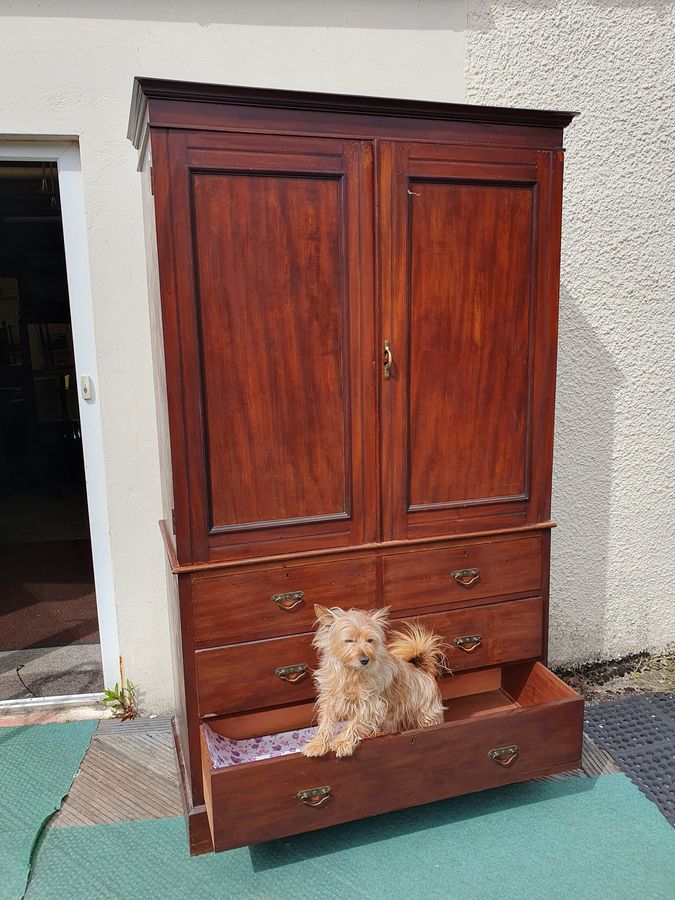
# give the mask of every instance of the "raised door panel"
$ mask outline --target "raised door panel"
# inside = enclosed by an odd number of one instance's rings
[[[375,490],[364,481],[363,468],[372,469],[375,459],[374,430],[372,246],[362,246],[362,232],[372,214],[371,145],[355,142],[241,135],[180,134],[171,137],[173,201],[180,215],[174,216],[181,365],[184,388],[182,412],[190,486],[188,511],[192,560],[244,557],[357,543],[374,538]]]
[[[418,510],[505,498],[524,499],[527,487],[527,424],[529,367],[528,338],[530,321],[533,193],[531,185],[499,187],[487,184],[414,181],[410,205],[410,296],[411,302],[408,373],[409,461],[408,486],[409,509]]]
[[[413,145],[383,145],[380,149],[382,340],[388,340],[393,360],[382,384],[384,537],[409,538],[521,525],[546,518],[550,478],[557,291],[549,282],[550,265],[558,250],[550,221],[549,155],[535,152]]]
[[[346,292],[343,285],[341,181],[321,174],[311,178],[277,174],[194,172],[192,180],[199,303],[211,527],[222,531],[315,518],[346,517],[350,511],[349,396]]]

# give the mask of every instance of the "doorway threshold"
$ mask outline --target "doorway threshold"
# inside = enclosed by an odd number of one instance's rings
[[[50,708],[66,706],[87,705],[101,702],[104,696],[102,692],[91,692],[93,693],[74,694],[46,697],[35,697],[5,700],[0,700],[0,711]]]

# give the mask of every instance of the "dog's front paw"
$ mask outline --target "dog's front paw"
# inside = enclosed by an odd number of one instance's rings
[[[326,755],[329,751],[330,747],[330,742],[323,734],[317,734],[301,749],[304,756],[311,757],[318,757]]]
[[[340,735],[339,733],[333,740],[330,747],[335,753],[336,757],[348,757],[352,756],[358,744],[358,740],[350,736]]]

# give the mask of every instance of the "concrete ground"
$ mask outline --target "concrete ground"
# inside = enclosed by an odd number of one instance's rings
[[[103,690],[100,645],[96,644],[75,644],[65,647],[50,647],[44,648],[0,651],[0,700],[27,699],[34,697],[44,697],[99,692]]]
[[[600,702],[612,700],[622,695],[651,692],[675,692],[675,647],[669,647],[659,654],[642,653],[617,660],[594,663],[572,668],[560,668],[555,670],[557,674],[589,702]]]

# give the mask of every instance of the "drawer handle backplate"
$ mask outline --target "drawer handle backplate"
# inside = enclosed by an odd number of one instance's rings
[[[455,570],[451,573],[452,576],[457,583],[465,587],[469,587],[475,583],[480,579],[480,573],[478,569],[472,568],[471,569]]]
[[[318,808],[326,804],[332,797],[332,787],[328,785],[298,792],[295,796],[304,804],[314,808]]]
[[[467,636],[457,637],[452,642],[454,646],[468,653],[475,651],[482,643],[480,635],[469,635]]]
[[[276,676],[289,683],[294,684],[300,681],[306,677],[309,670],[309,666],[303,662],[302,664],[298,664],[276,668],[275,671]]]
[[[488,755],[494,762],[504,767],[510,766],[519,755],[519,750],[517,745],[493,749],[489,751]]]
[[[271,595],[271,599],[279,608],[285,611],[290,611],[301,605],[304,600],[304,591],[298,591]]]

